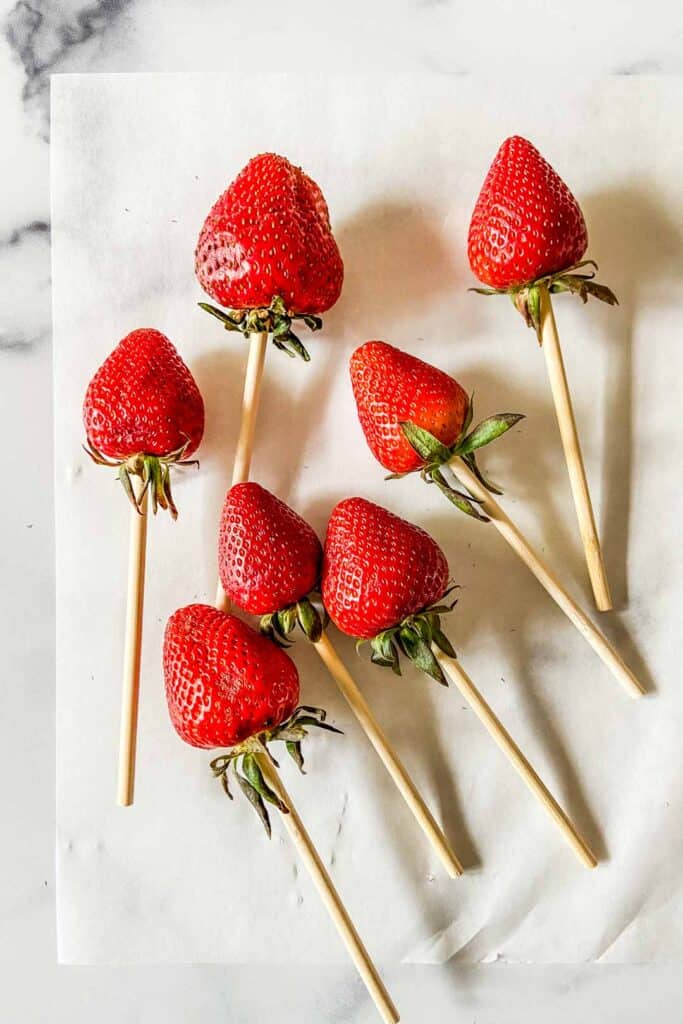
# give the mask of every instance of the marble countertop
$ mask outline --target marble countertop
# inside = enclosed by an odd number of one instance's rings
[[[207,1022],[304,1021],[370,1022],[374,1015],[351,971],[346,966],[268,972],[237,967],[57,968],[54,960],[54,625],[52,491],[52,399],[50,331],[49,78],[54,72],[253,69],[266,59],[265,39],[293,65],[321,63],[327,68],[374,70],[400,65],[405,70],[435,70],[452,74],[515,75],[522,52],[526,73],[566,77],[568,89],[575,74],[674,74],[683,70],[683,14],[674,2],[651,4],[645,19],[640,4],[615,0],[601,4],[577,3],[549,13],[544,2],[479,6],[435,0],[318,5],[174,0],[163,5],[153,0],[106,0],[102,3],[24,1],[0,4],[0,105],[3,126],[0,252],[3,286],[0,296],[0,414],[3,437],[12,439],[4,478],[1,636],[5,657],[0,783],[7,836],[0,855],[0,1012],[10,1022],[67,1021],[164,1021],[174,1024],[200,1017]],[[677,966],[494,967],[450,964],[440,967],[401,967],[388,970],[386,979],[408,1022],[428,1013],[432,1020],[460,1020],[482,1024],[573,1020],[639,1022],[648,1014],[664,1024],[677,1020]]]

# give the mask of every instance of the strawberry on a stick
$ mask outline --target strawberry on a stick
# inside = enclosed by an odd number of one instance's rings
[[[473,212],[468,235],[468,255],[472,271],[486,287],[473,289],[482,294],[508,294],[529,327],[533,327],[544,353],[589,575],[597,607],[602,612],[613,607],[598,534],[550,295],[567,292],[578,295],[585,304],[590,296],[614,306],[618,302],[612,290],[594,280],[597,264],[584,258],[589,243],[585,220],[576,198],[552,167],[529,141],[516,135],[503,142],[487,174]]]
[[[395,1024],[400,1017],[279,776],[277,762],[268,748],[269,742],[282,741],[300,768],[303,763],[301,744],[311,726],[338,732],[326,722],[323,710],[299,705],[299,677],[294,663],[281,648],[234,616],[207,605],[196,604],[179,609],[168,621],[165,634],[163,660],[166,695],[171,721],[182,740],[198,748],[227,747],[225,752],[211,760],[210,768],[232,800],[231,782],[235,781],[257,813],[269,837],[271,830],[268,803],[278,811],[383,1020]]]
[[[293,662],[281,648],[234,616],[205,604],[195,604],[178,609],[167,622],[164,639],[163,662],[166,695],[170,719],[180,738],[194,747],[209,749],[227,748],[210,761],[211,771],[231,800],[235,783],[258,814],[268,836],[272,835],[268,804],[280,812],[283,821],[341,937],[383,1020],[395,1024],[400,1017],[279,776],[278,765],[268,747],[271,742],[281,741],[300,768],[303,764],[301,744],[311,726],[338,732],[326,722],[324,710],[299,705],[299,675]]]
[[[87,440],[86,451],[97,464],[118,468],[118,477],[131,503],[128,584],[118,782],[118,804],[126,806],[133,804],[134,795],[148,507],[167,509],[175,520],[177,513],[171,490],[171,471],[172,467],[193,464],[187,460],[198,448],[204,429],[204,404],[194,378],[169,340],[157,330],[146,328],[133,331],[120,342],[91,380],[84,400],[83,417]]]
[[[372,646],[371,661],[401,674],[401,656],[410,660],[416,667],[446,686],[451,678],[502,751],[559,828],[585,867],[594,868],[598,861],[587,844],[461,666],[451,643],[442,630],[441,616],[451,610],[448,562],[433,538],[423,530],[366,499],[354,497],[339,502],[330,516],[325,540],[322,579],[322,599],[329,616],[341,631]]]
[[[633,697],[642,696],[644,688],[616,651],[502,509],[492,495],[503,493],[484,476],[476,460],[478,450],[503,434],[522,418],[519,414],[506,413],[490,417],[472,428],[473,406],[466,392],[456,380],[437,368],[382,341],[369,341],[354,351],[350,363],[350,375],[360,422],[372,454],[395,477],[417,472],[426,482],[434,484],[457,508],[480,521],[491,521],[616,678]],[[457,487],[446,474],[455,473]]]
[[[220,307],[203,302],[198,305],[221,322],[226,330],[240,332],[250,341],[243,396],[241,423],[233,469],[232,484],[248,480],[265,356],[269,336],[277,349],[309,361],[310,355],[291,327],[299,319],[312,331],[322,328],[321,314],[333,306],[339,297],[343,282],[343,263],[331,229],[328,207],[319,186],[303,171],[278,154],[268,153],[253,157],[212,207],[200,232],[195,253],[195,272],[200,286]],[[229,604],[218,582],[217,606],[227,610]]]
[[[226,496],[221,518],[218,555],[219,572],[224,593],[230,601],[248,613],[261,617],[261,629],[280,643],[286,644],[291,633],[298,625],[320,656],[433,848],[451,877],[462,874],[463,869],[448,840],[432,815],[357,685],[336,651],[325,629],[327,621],[312,599],[319,586],[323,551],[317,536],[310,525],[281,500],[258,484],[245,482],[232,486]]]

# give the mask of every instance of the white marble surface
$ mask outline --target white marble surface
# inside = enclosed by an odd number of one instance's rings
[[[0,45],[3,201],[0,205],[0,260],[4,282],[0,298],[0,410],[3,437],[11,439],[4,487],[12,492],[2,505],[2,639],[5,656],[1,788],[6,826],[0,886],[0,1007],[4,1021],[45,1021],[186,1021],[200,1014],[207,1021],[253,1022],[265,1015],[269,1020],[370,1021],[373,1014],[348,968],[273,972],[270,987],[256,980],[255,971],[235,968],[59,969],[55,968],[53,874],[53,548],[51,498],[51,369],[50,360],[47,96],[49,74],[67,70],[159,70],[240,68],[268,61],[263,40],[277,40],[277,53],[298,66],[323,59],[327,68],[401,67],[503,76],[515,74],[521,54],[542,89],[544,77],[592,72],[670,74],[683,69],[681,8],[673,3],[629,3],[575,4],[549,10],[547,4],[349,3],[321,8],[319,4],[192,3],[34,3],[0,4],[4,40]],[[678,1020],[678,967],[464,967],[452,964],[439,968],[399,968],[387,977],[408,1021],[429,1010],[434,1020],[563,1022],[572,1020],[639,1022],[647,1016],[666,1023]]]

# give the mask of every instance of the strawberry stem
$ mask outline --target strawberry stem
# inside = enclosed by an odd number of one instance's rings
[[[441,615],[450,612],[458,602],[456,598],[449,604],[444,601],[456,587],[452,584],[446,591],[438,603],[408,617],[398,624],[380,633],[369,641],[371,649],[371,662],[382,667],[388,667],[397,675],[401,676],[401,655],[405,656],[419,669],[442,685],[448,686],[447,680],[433,651],[433,645],[449,656],[455,658],[456,653],[451,643],[441,628]],[[358,651],[366,641],[358,640],[356,644]]]
[[[302,752],[302,742],[308,734],[308,727],[313,727],[340,734],[341,730],[327,723],[325,709],[303,705],[298,707],[286,721],[273,729],[267,730],[250,737],[212,760],[210,766],[213,776],[219,780],[226,795],[233,800],[230,782],[231,775],[256,812],[269,838],[271,837],[271,824],[266,804],[270,804],[283,814],[289,813],[289,809],[272,789],[267,784],[256,755],[265,753],[277,768],[277,764],[267,744],[274,741],[284,741],[287,752],[304,775],[304,760]]]
[[[245,336],[255,333],[269,333],[276,348],[292,357],[298,356],[306,362],[310,361],[310,356],[306,348],[292,329],[292,322],[301,319],[311,331],[321,330],[322,320],[318,315],[288,311],[282,298],[276,294],[268,307],[239,310],[224,310],[204,302],[197,303],[201,308],[221,322],[227,331],[238,331]]]
[[[268,636],[281,647],[291,646],[290,635],[298,626],[310,642],[317,643],[320,639],[329,621],[326,611],[321,605],[321,611],[311,602],[310,595],[302,598],[297,602],[278,611],[263,616],[260,621],[260,632]]]
[[[476,287],[468,290],[484,295],[494,295],[505,294],[509,295],[515,307],[522,316],[527,326],[535,330],[540,345],[542,341],[540,329],[540,290],[545,287],[552,294],[564,292],[578,295],[584,304],[592,297],[611,305],[618,305],[618,299],[611,289],[595,281],[595,275],[599,268],[593,259],[581,261],[559,271],[520,285],[504,289],[484,288]],[[591,269],[584,273],[575,272],[587,267]]]
[[[490,521],[477,508],[482,502],[469,493],[455,487],[446,477],[442,469],[455,458],[461,456],[485,488],[495,494],[502,494],[501,490],[486,478],[477,465],[475,452],[500,437],[524,418],[523,414],[511,413],[498,414],[484,419],[470,431],[473,414],[473,396],[471,396],[461,432],[452,446],[446,446],[427,430],[410,421],[401,421],[399,425],[408,442],[424,463],[419,472],[425,482],[436,485],[443,495],[462,512],[482,522]],[[386,479],[392,479],[404,474],[392,474]]]
[[[89,442],[83,446],[84,450],[96,464],[118,469],[117,476],[129,500],[138,513],[142,515],[142,500],[145,494],[149,490],[153,512],[156,516],[158,508],[168,510],[173,520],[177,519],[178,512],[172,495],[170,466],[178,467],[199,466],[198,460],[187,460],[183,458],[189,444],[189,439],[183,446],[165,456],[152,455],[144,453],[139,453],[124,459],[107,458],[93,446]],[[143,485],[137,496],[131,480],[134,476],[140,477]]]

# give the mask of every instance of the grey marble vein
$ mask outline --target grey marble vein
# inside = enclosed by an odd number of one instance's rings
[[[615,69],[615,74],[619,75],[628,76],[660,74],[664,71],[661,60],[653,58],[644,58],[624,65]]]
[[[0,238],[0,250],[7,246],[12,247],[19,245],[24,240],[26,236],[45,235],[49,240],[50,224],[48,221],[40,220],[34,220],[15,229],[5,238]]]
[[[36,347],[50,337],[50,221],[42,219],[33,219],[17,226],[0,237],[0,271],[12,301],[7,303],[0,316],[0,353],[24,353]]]
[[[48,113],[49,77],[52,72],[60,69],[65,58],[89,40],[106,32],[131,4],[133,0],[101,0],[95,3],[67,2],[54,3],[48,0],[19,0],[9,12],[4,28],[4,35],[10,47],[23,66],[25,75],[22,97],[27,106],[37,105],[43,118],[45,138],[48,132]]]

